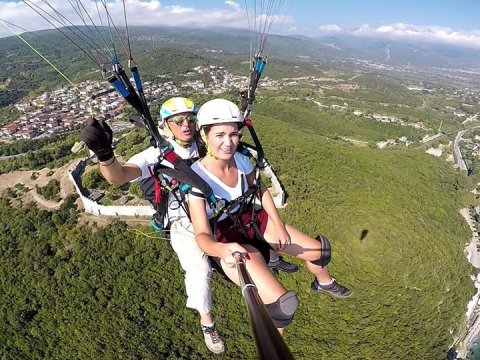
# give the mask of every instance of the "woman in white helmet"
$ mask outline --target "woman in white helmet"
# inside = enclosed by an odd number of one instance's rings
[[[235,263],[232,253],[239,252],[245,255],[248,270],[259,291],[259,295],[269,311],[278,329],[282,329],[292,321],[297,305],[296,293],[287,291],[267,267],[268,251],[264,241],[259,241],[252,228],[256,226],[260,233],[272,248],[306,261],[307,269],[315,275],[311,290],[326,292],[336,297],[348,297],[352,293],[330,276],[327,267],[331,255],[330,243],[326,237],[319,236],[315,239],[282,222],[271,196],[264,186],[260,184],[262,209],[255,214],[253,220],[251,208],[240,210],[242,206],[236,206],[227,214],[222,215],[217,222],[213,234],[209,221],[214,215],[202,197],[190,194],[189,199],[189,208],[196,239],[201,249],[211,256],[218,259],[228,277],[238,284],[237,272],[233,267]],[[199,149],[201,159],[192,165],[192,169],[200,175],[212,188],[216,197],[231,202],[245,194],[255,181],[255,171],[248,158],[236,151],[239,141],[239,126],[244,120],[242,114],[234,103],[221,99],[215,99],[206,103],[199,109],[197,127],[207,151]]]

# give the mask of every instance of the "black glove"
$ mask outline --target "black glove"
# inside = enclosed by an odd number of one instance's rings
[[[87,125],[80,135],[80,140],[84,142],[91,151],[95,153],[99,161],[105,161],[112,158],[114,154],[112,146],[112,130],[105,121],[101,120],[97,120],[93,118],[89,118],[87,121]]]

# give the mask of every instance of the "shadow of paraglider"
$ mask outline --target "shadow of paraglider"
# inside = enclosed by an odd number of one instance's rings
[[[360,241],[362,244],[364,240],[368,234],[369,230],[368,232],[368,229],[363,229],[361,232],[360,237]]]

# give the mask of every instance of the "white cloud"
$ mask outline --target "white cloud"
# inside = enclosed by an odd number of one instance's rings
[[[249,25],[253,28],[253,9],[249,7],[250,19],[238,2],[229,0],[224,2],[222,7],[203,9],[178,5],[163,5],[159,0],[126,0],[126,6],[129,25],[157,26],[172,26],[196,28],[216,26],[223,26],[237,28],[249,28],[248,19],[252,23]],[[28,30],[33,31],[52,27],[48,22],[44,20],[24,3],[10,0],[6,2],[0,1],[0,18],[4,19]],[[76,25],[84,25],[69,2],[63,0],[49,0],[50,4]],[[123,4],[122,0],[107,1],[109,11],[117,26],[124,26]],[[93,0],[81,0],[83,4],[95,23],[99,24],[97,12],[96,3],[103,9],[102,2]],[[273,34],[281,23],[291,25],[295,23],[292,17],[280,15],[273,19],[274,25],[270,28]],[[0,24],[0,37],[13,35],[12,33]],[[40,0],[30,0],[35,4],[51,12],[45,2]],[[260,28],[261,21],[265,18],[257,11],[257,29]],[[23,31],[14,28],[18,33]],[[101,17],[105,18],[104,10]]]
[[[233,1],[225,1],[225,4],[237,10],[240,10],[241,8],[239,4],[237,2]]]
[[[318,30],[321,32],[329,33],[336,32],[341,32],[342,30],[343,29],[339,26],[334,24],[329,24],[325,25],[322,25],[318,27]]]
[[[423,26],[401,23],[396,23],[392,24],[387,24],[376,27],[372,27],[367,24],[362,25],[356,29],[350,31],[351,34],[362,36],[379,36],[400,39],[418,40],[470,47],[476,47],[480,48],[480,30],[457,31],[447,27],[435,26]]]
[[[247,18],[244,12],[235,1],[225,1],[226,7],[222,8],[205,10],[177,5],[164,6],[157,0],[144,1],[138,0],[127,0],[126,5],[128,21],[129,25],[162,26],[204,27],[213,26],[225,26],[241,28],[248,28]],[[41,29],[52,28],[52,26],[33,10],[23,3],[15,1],[0,2],[0,18],[32,31]],[[69,2],[63,0],[49,0],[50,4],[76,25],[84,25]],[[119,26],[124,25],[123,4],[122,0],[114,0],[108,3],[108,9],[115,23]],[[95,0],[83,0],[82,3],[95,22],[99,24]],[[0,25],[0,37],[12,35],[11,31]],[[52,12],[45,3],[39,0],[32,1],[41,8]],[[97,1],[101,11],[103,10],[102,2]],[[105,11],[102,11],[102,17],[106,18]],[[17,27],[15,31],[22,32]],[[59,24],[53,21],[55,25]]]
[[[188,8],[177,6],[172,6],[170,7],[172,15],[173,14],[189,14],[194,13],[194,9],[192,8]]]

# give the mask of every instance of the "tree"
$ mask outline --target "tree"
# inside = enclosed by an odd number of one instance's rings
[[[103,177],[98,169],[92,169],[92,170],[82,175],[81,179],[82,183],[82,187],[86,188],[87,189],[99,189],[103,190],[107,189],[110,185],[108,183]]]
[[[139,184],[139,183],[136,182],[131,184],[129,189],[129,193],[137,197],[138,198],[143,199],[144,197],[144,193]]]

